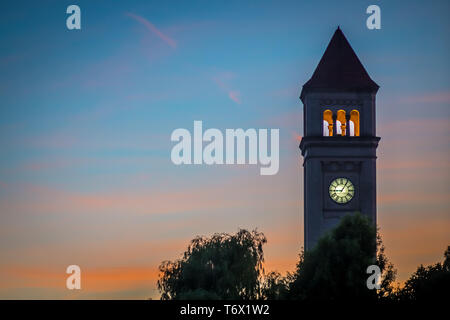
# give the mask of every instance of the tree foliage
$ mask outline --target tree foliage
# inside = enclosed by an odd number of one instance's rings
[[[199,237],[192,240],[181,258],[174,261],[163,261],[159,267],[160,273],[157,285],[161,293],[161,299],[260,299],[274,300],[279,299],[290,299],[307,301],[322,300],[333,301],[346,300],[353,301],[357,300],[374,301],[385,300],[402,301],[449,300],[450,274],[450,246],[446,249],[444,262],[425,267],[421,265],[417,270],[405,283],[403,289],[393,287],[397,272],[387,258],[381,237],[372,223],[366,216],[358,214],[344,216],[337,227],[324,235],[313,249],[301,253],[294,273],[284,276],[274,271],[264,275],[263,265],[264,261],[263,246],[267,241],[263,234],[255,230],[251,232],[242,229],[232,235],[224,233],[216,234],[209,238]],[[367,285],[367,267],[376,264],[381,270],[381,288],[377,290],[368,290]]]
[[[388,259],[385,253],[385,247],[382,241],[381,235],[378,230],[377,235],[377,248],[376,265],[380,268],[381,274],[381,281],[380,290],[377,291],[378,298],[382,300],[391,300],[396,291],[394,284],[396,278],[397,272],[392,263]]]
[[[284,300],[289,298],[289,286],[292,280],[292,276],[289,272],[285,278],[279,273],[275,271],[272,271],[264,277],[261,287],[261,291],[260,298],[268,300]]]
[[[293,280],[290,286],[290,298],[302,300],[375,300],[379,297],[388,295],[392,288],[392,283],[395,278],[395,271],[386,258],[380,237],[377,238],[376,228],[367,217],[359,214],[345,216],[336,228],[324,235],[313,249],[301,253],[297,269],[293,276]],[[367,267],[374,264],[378,265],[384,277],[381,290],[368,290],[366,282],[369,275],[366,273]]]
[[[161,293],[161,299],[257,299],[260,288],[260,277],[263,271],[264,256],[262,247],[266,242],[265,236],[255,230],[251,232],[241,229],[234,236],[225,233],[215,234],[210,238],[198,237],[192,240],[182,258],[174,261],[165,261],[159,266],[160,274],[157,286]]]
[[[405,283],[404,287],[398,292],[397,297],[400,301],[450,301],[450,246],[448,246],[444,254],[444,263],[438,263],[425,267],[421,264],[418,268]]]

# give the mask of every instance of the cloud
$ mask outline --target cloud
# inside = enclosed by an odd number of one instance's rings
[[[388,257],[398,270],[398,281],[405,281],[417,268],[420,264],[427,265],[442,261],[444,252],[450,240],[448,231],[450,227],[447,211],[427,210],[426,214],[421,212],[414,212],[410,210],[399,210],[391,211],[387,209],[383,209],[379,214],[379,223],[383,241],[386,247]]]
[[[0,201],[0,211],[12,215],[15,211],[29,214],[56,214],[60,216],[64,214],[76,214],[85,213],[108,214],[117,213],[141,215],[155,215],[174,214],[182,212],[197,212],[206,210],[235,209],[254,205],[252,197],[273,194],[272,190],[259,183],[260,176],[256,176],[251,179],[244,176],[236,179],[232,179],[213,185],[194,187],[186,190],[182,187],[166,191],[158,190],[151,188],[135,190],[93,191],[89,192],[67,190],[38,185],[21,185],[11,186],[11,196]],[[288,196],[278,190],[277,195],[282,196],[287,200]],[[282,179],[276,182],[281,183]]]
[[[381,192],[377,199],[379,204],[379,205],[396,204],[412,204],[421,205],[435,206],[439,204],[443,204],[448,206],[450,197],[448,193],[442,192],[437,193],[435,192],[431,193],[412,191],[404,191],[406,192],[386,193]]]
[[[82,291],[77,293],[82,295],[89,294],[93,299],[98,294],[103,292],[118,291],[125,291],[138,288],[145,285],[150,293],[155,284],[158,277],[158,271],[155,267],[137,266],[130,267],[125,267],[81,268],[82,276]],[[1,282],[0,289],[23,288],[39,288],[43,290],[54,289],[60,289],[65,290],[65,283],[67,275],[63,266],[58,270],[53,267],[37,266],[10,265],[5,267],[0,268],[0,274],[6,278]],[[63,292],[56,293],[59,299],[61,294],[68,294],[67,290]],[[147,297],[138,297],[142,299]]]
[[[45,261],[62,264],[72,259],[81,265],[86,262],[87,284],[92,289],[86,292],[87,298],[104,297],[157,297],[157,294],[135,293],[144,285],[138,281],[142,276],[149,291],[155,291],[156,265],[164,259],[175,259],[184,251],[189,240],[197,234],[209,235],[216,231],[234,232],[236,227],[258,228],[265,233],[269,241],[265,248],[266,270],[293,271],[303,239],[302,184],[301,156],[297,155],[284,164],[281,174],[270,178],[270,185],[259,176],[249,177],[239,171],[239,176],[204,185],[196,181],[195,188],[187,182],[183,185],[169,183],[163,188],[136,188],[133,183],[116,188],[77,190],[60,188],[56,189],[36,186],[17,186],[9,181],[0,203],[0,212],[6,216],[0,233],[7,249],[2,248],[1,261],[12,261],[10,266],[39,264]],[[407,119],[381,125],[382,145],[386,151],[380,154],[378,171],[381,188],[378,193],[378,217],[388,254],[400,272],[400,280],[405,280],[419,263],[438,262],[448,240],[448,209],[443,213],[440,222],[433,222],[437,211],[449,208],[448,188],[430,187],[429,182],[436,183],[437,179],[423,181],[422,176],[432,170],[439,171],[442,182],[448,181],[448,158],[418,151],[424,146],[441,146],[441,139],[447,141],[449,124],[447,119]],[[14,279],[24,278],[23,282],[12,282],[8,284],[11,293],[5,292],[2,296],[11,297],[23,287],[35,285],[36,290],[64,285],[65,275],[51,275],[38,268],[40,277],[35,278],[24,269]],[[295,140],[299,135],[297,129],[301,124],[301,118],[293,116],[300,110],[263,120],[270,124],[279,122],[294,150],[298,151]],[[72,141],[69,135],[53,140],[45,140],[43,145],[56,146],[77,145],[78,139]],[[407,184],[396,189],[391,180],[397,174],[395,181],[402,181],[401,175],[412,175]],[[404,144],[410,140],[414,156],[409,157]],[[34,291],[29,297],[42,297],[43,291]],[[222,82],[232,80],[232,73],[221,77]],[[56,297],[64,297],[68,290],[63,289]],[[5,279],[12,273],[0,269]],[[56,243],[48,243],[47,235],[51,235]],[[241,170],[237,165],[226,170]],[[37,282],[39,278],[47,279],[45,283]],[[39,164],[30,168],[42,168]],[[75,236],[83,239],[74,241]]]
[[[294,140],[298,142],[300,142],[302,140],[302,136],[296,132],[294,131],[292,131],[292,135]]]
[[[220,74],[213,77],[213,81],[217,84],[219,88],[226,92],[227,92],[229,98],[233,101],[238,104],[242,103],[240,91],[232,89],[230,87],[226,82],[232,80],[230,79],[234,78],[234,74],[229,72],[225,72]]]
[[[401,161],[394,161],[396,160],[388,161],[380,161],[378,167],[378,168],[383,170],[388,169],[397,169],[395,170],[402,169],[406,170],[417,169],[424,169],[433,168],[450,169],[450,163],[444,159],[432,158],[426,158],[426,156],[422,156],[426,159],[416,159],[412,160],[408,159],[404,159]]]
[[[404,103],[413,104],[425,103],[429,104],[436,103],[450,103],[450,91],[443,91],[445,92],[425,93],[420,95],[416,95],[414,96],[408,95],[405,97],[400,98],[400,102]]]
[[[149,31],[157,36],[166,43],[173,48],[174,48],[178,47],[176,41],[163,33],[152,24],[151,22],[144,18],[138,15],[131,13],[126,13],[126,17],[127,16],[133,19],[141,24],[146,27]]]
[[[78,138],[71,134],[63,133],[59,133],[57,134],[53,134],[49,135],[49,134],[37,137],[38,136],[33,136],[28,139],[24,142],[29,146],[35,148],[42,149],[58,149],[65,148],[65,149],[74,147],[75,144],[79,142]]]
[[[229,98],[238,104],[241,104],[240,93],[239,91],[229,91]]]
[[[447,136],[450,131],[450,121],[447,117],[441,118],[427,118],[413,118],[396,121],[385,122],[384,124],[378,126],[378,130],[379,134],[383,135],[392,136],[398,136],[407,137],[411,139],[412,136],[420,137],[425,136],[432,134],[442,136]]]

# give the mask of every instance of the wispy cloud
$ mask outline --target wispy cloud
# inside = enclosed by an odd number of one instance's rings
[[[406,97],[402,97],[399,102],[406,103],[414,104],[425,103],[450,103],[450,91],[443,91],[445,92],[424,93],[420,95],[407,95]]]
[[[127,12],[126,15],[127,16],[133,19],[141,24],[146,27],[149,31],[157,36],[162,40],[172,47],[176,49],[177,45],[176,41],[163,33],[154,25],[149,21],[143,17],[132,13]]]
[[[401,205],[406,203],[411,204],[421,204],[436,205],[440,204],[448,206],[449,202],[449,194],[445,192],[433,193],[429,193],[414,191],[404,192],[400,191],[395,193],[381,193],[378,197],[378,203],[381,205],[393,204],[397,204]]]
[[[10,191],[15,195],[1,201],[0,206],[0,211],[7,213],[20,212],[37,214],[54,213],[60,216],[64,214],[76,214],[80,212],[101,214],[100,213],[110,214],[115,212],[140,215],[148,215],[152,216],[191,211],[192,212],[205,210],[230,209],[252,205],[252,196],[274,193],[258,183],[258,176],[251,180],[244,177],[238,177],[211,188],[211,186],[192,188],[190,190],[178,189],[163,191],[153,189],[126,191],[117,190],[111,191],[81,192],[60,189],[39,185],[27,185],[19,184],[15,187],[11,186]],[[287,195],[280,191],[278,195],[286,201]],[[25,197],[28,201],[22,201]]]
[[[238,91],[237,91],[231,90],[233,91],[229,91],[229,98],[238,104],[241,104],[240,92]]]
[[[218,86],[220,88],[224,91],[227,92],[229,98],[233,101],[238,104],[242,103],[240,91],[232,89],[230,87],[226,82],[234,78],[234,74],[229,72],[225,72],[227,73],[222,73],[213,77],[213,80]]]
[[[122,291],[122,298],[126,295],[127,290],[139,288],[144,284],[147,288],[148,294],[151,292],[158,275],[158,271],[155,267],[141,266],[119,267],[82,268],[82,282],[83,292],[79,293],[78,299],[87,297],[94,298],[101,296],[101,292]],[[54,289],[60,289],[64,290],[65,281],[67,276],[64,272],[64,269],[58,270],[54,268],[34,265],[32,266],[13,265],[0,268],[1,273],[5,279],[0,285],[0,289],[9,289],[14,288],[18,285],[27,288],[35,288],[43,290]],[[67,291],[55,294],[56,298],[61,298],[61,294],[67,295]],[[18,295],[20,297],[27,290],[21,290]],[[78,298],[71,294],[68,298]],[[135,297],[133,298],[149,298],[147,297]]]
[[[292,136],[295,141],[300,142],[302,140],[302,136],[296,132],[294,131],[292,131]]]

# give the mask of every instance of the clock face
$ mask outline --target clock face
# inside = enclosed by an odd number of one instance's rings
[[[355,191],[354,185],[352,183],[349,179],[345,178],[341,177],[343,178],[338,178],[333,180],[330,185],[329,190],[329,194],[332,200],[340,204],[344,204],[348,202],[353,198]]]

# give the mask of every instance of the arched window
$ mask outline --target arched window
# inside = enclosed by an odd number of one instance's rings
[[[354,129],[355,128],[354,126],[354,122],[350,120],[349,123],[349,136],[354,136],[354,131],[355,133]]]
[[[359,111],[357,110],[352,110],[350,114],[350,136],[360,136],[360,126]]]
[[[323,136],[332,136],[333,134],[333,126],[332,111],[328,109],[323,112]]]
[[[337,114],[336,127],[336,134],[339,135],[345,136],[346,124],[346,118],[345,116],[346,114],[344,110],[338,110]]]

